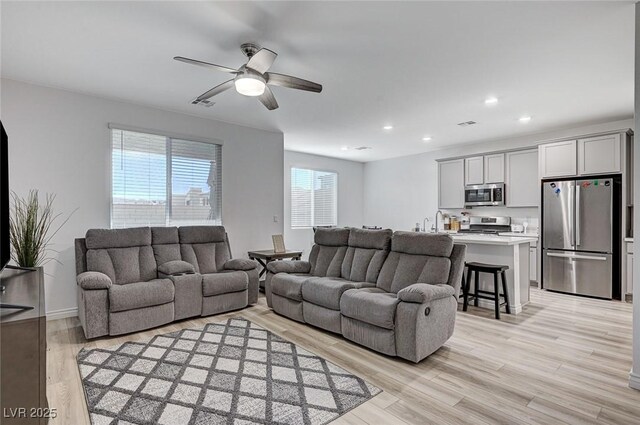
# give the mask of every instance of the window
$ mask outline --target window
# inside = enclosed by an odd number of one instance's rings
[[[112,183],[111,228],[143,226],[159,226],[201,224],[221,224],[222,183],[221,162],[222,145],[188,140],[113,128],[112,133]]]
[[[305,228],[317,226],[337,226],[337,174],[333,172],[296,168],[291,168],[291,228]]]

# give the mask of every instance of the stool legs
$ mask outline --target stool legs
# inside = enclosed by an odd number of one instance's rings
[[[479,272],[476,270],[474,270],[474,282],[475,290],[474,294],[476,295],[474,298],[474,306],[477,307],[479,306],[479,299],[477,295],[479,294]]]
[[[501,278],[502,282],[503,292],[506,303],[506,312],[507,314],[511,314],[510,304],[507,286],[505,270],[500,273],[501,274]]]
[[[493,273],[494,281],[494,290],[495,296],[494,300],[495,306],[495,318],[499,320],[500,320],[500,290],[498,280],[498,275],[497,273]]]
[[[466,282],[463,281],[463,311],[467,311],[468,305],[468,298],[470,289],[471,277],[472,272],[471,271],[467,271],[466,280]],[[464,280],[464,275],[463,278]]]

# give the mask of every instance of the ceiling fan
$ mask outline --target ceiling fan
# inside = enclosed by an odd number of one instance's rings
[[[278,104],[271,90],[268,86],[273,85],[318,93],[322,92],[322,85],[296,77],[271,72],[267,72],[277,57],[275,52],[252,43],[246,43],[241,45],[242,52],[249,58],[247,62],[239,68],[235,69],[197,60],[178,56],[174,57],[175,60],[224,72],[235,75],[235,77],[205,92],[193,100],[192,104],[203,104],[210,107],[213,103],[207,100],[235,86],[237,92],[246,96],[258,97],[261,103],[269,110],[278,109]]]

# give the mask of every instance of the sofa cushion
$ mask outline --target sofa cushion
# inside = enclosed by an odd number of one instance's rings
[[[319,245],[315,244],[312,248],[309,255],[309,261],[311,265],[311,269],[310,273],[314,276],[323,277],[340,277],[342,264],[344,259],[347,248],[347,246],[331,246]]]
[[[365,229],[351,228],[349,234],[348,243],[348,247],[361,248],[383,250],[390,250],[391,238],[393,233],[391,229],[377,230]]]
[[[174,298],[174,286],[170,279],[155,279],[149,281],[132,283],[121,285],[112,285],[109,289],[110,312],[114,312],[125,311],[164,304],[173,302]]]
[[[193,265],[187,262],[179,260],[175,260],[164,263],[158,266],[158,272],[162,274],[169,275],[191,274],[195,272]]]
[[[258,263],[252,260],[239,258],[237,259],[231,259],[227,261],[222,265],[225,270],[240,270],[247,271],[252,270],[258,267]]]
[[[389,254],[380,272],[377,282],[377,287],[389,292],[397,293],[400,290],[415,283],[442,284],[448,283],[451,265],[451,260],[446,257],[439,257],[423,255],[418,255],[395,252],[391,251]]]
[[[179,244],[179,234],[178,227],[151,227],[152,245],[177,244]]]
[[[245,291],[248,287],[248,277],[246,273],[242,271],[230,271],[228,272],[224,272],[208,274],[203,275],[202,291],[204,296],[213,296],[230,293]]]
[[[271,278],[271,291],[275,294],[287,298],[291,300],[302,301],[302,287],[304,282],[311,276],[307,274],[278,273]]]
[[[324,307],[334,310],[340,310],[340,299],[344,292],[350,289],[366,287],[373,287],[374,284],[366,282],[354,282],[340,278],[314,277],[304,282],[302,286],[302,296],[303,300]]]
[[[340,310],[342,315],[354,319],[376,326],[387,329],[394,329],[395,325],[395,319],[396,307],[399,302],[395,294],[389,293],[378,288],[365,288],[361,289],[352,289],[347,291],[342,295],[340,303]]]
[[[433,234],[412,232],[396,231],[393,235],[391,245],[391,250],[397,252],[409,254],[442,257],[450,257],[454,243],[452,238],[448,235],[444,234]]]
[[[274,274],[281,273],[310,273],[311,268],[311,264],[307,261],[299,260],[293,260],[289,261],[272,261],[267,264],[267,269],[270,273]]]
[[[179,239],[181,244],[196,244],[205,243],[226,242],[227,241],[225,228],[222,226],[183,226],[178,228],[179,234]]]
[[[211,243],[185,244],[180,244],[181,255],[182,259],[194,265],[196,272],[203,274],[215,273],[223,269],[224,263],[230,259],[230,253],[227,245],[223,242],[213,242]]]
[[[341,277],[353,281],[366,281],[372,283],[376,282],[384,262],[388,254],[388,250],[383,250],[355,247],[347,247],[347,250],[341,268]]]
[[[151,232],[149,227],[141,227],[139,228],[115,229],[91,229],[86,232],[85,242],[87,249],[97,249],[118,248],[151,245]]]
[[[147,281],[157,278],[157,269],[152,247],[148,245],[146,246],[140,246],[111,248],[89,249],[86,254],[87,266],[87,271],[94,271],[104,273],[116,284],[127,284],[136,282]]]
[[[350,232],[350,228],[317,228],[314,234],[314,240],[315,244],[327,246],[346,246],[348,243]]]

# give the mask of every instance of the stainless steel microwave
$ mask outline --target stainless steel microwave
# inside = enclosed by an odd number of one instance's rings
[[[505,206],[505,198],[504,183],[496,183],[494,184],[471,185],[465,186],[465,207],[484,206]]]

